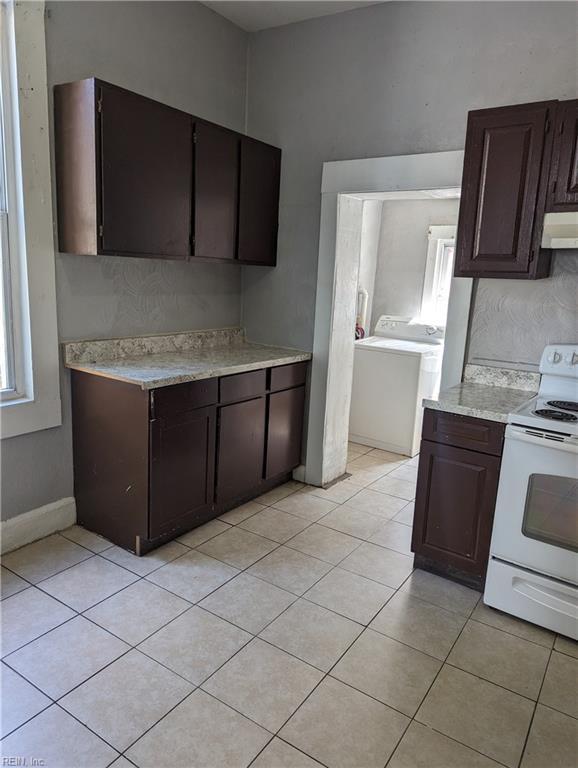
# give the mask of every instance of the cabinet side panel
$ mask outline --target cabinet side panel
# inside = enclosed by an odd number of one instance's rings
[[[59,251],[67,253],[93,255],[97,253],[96,151],[95,124],[95,91],[94,80],[84,80],[54,87],[55,131],[55,152],[58,222],[58,235]]]
[[[149,393],[133,385],[75,371],[72,371],[72,397],[74,472],[74,487],[78,523],[120,545],[135,551],[135,536],[148,536]]]

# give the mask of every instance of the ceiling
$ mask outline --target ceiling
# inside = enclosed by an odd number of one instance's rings
[[[299,2],[288,0],[259,0],[255,1],[235,0],[214,0],[203,4],[228,19],[241,28],[249,32],[280,26],[312,18],[334,14],[376,4],[380,1],[378,0],[372,2],[337,0],[303,0]]]

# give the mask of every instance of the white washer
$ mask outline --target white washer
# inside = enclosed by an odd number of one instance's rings
[[[355,342],[352,395],[349,426],[349,441],[414,457],[419,451],[419,447],[423,414],[422,398],[434,399],[438,396],[442,362],[444,329],[411,323],[408,318],[381,316],[376,326],[375,335]]]

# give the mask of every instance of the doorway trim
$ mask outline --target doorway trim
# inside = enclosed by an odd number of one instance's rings
[[[349,412],[351,393],[354,348],[351,338],[356,309],[351,304],[351,280],[357,281],[358,264],[353,264],[351,248],[339,247],[338,232],[352,243],[356,234],[351,225],[351,218],[356,212],[357,194],[420,190],[454,189],[461,186],[464,151],[455,151],[330,162],[324,163],[322,176],[320,228],[313,349],[309,406],[309,417],[306,438],[306,461],[304,470],[298,478],[313,485],[324,486],[346,472],[348,422],[342,415]]]

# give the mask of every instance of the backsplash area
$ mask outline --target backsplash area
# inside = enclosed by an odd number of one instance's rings
[[[575,343],[578,338],[578,251],[555,251],[551,277],[535,281],[490,279],[480,279],[476,286],[472,310],[467,361],[476,364],[501,366],[523,370],[537,370],[542,352],[546,345],[552,343]]]
[[[467,383],[487,385],[497,387],[522,390],[534,393],[538,390],[540,382],[540,374],[535,372],[488,366],[472,364],[466,364],[464,372],[463,381]]]

